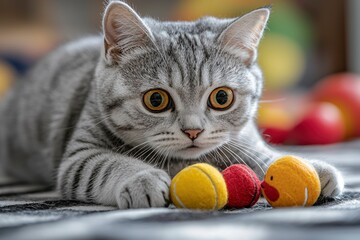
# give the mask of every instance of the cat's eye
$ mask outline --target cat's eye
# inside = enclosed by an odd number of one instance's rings
[[[149,111],[157,113],[162,112],[168,110],[173,107],[172,106],[172,102],[171,98],[168,93],[164,90],[160,89],[154,89],[147,91],[143,96],[143,102],[145,106]]]
[[[209,97],[208,102],[208,106],[216,110],[225,110],[229,108],[230,108],[234,101],[234,95],[233,90],[227,87],[219,87],[212,91]]]

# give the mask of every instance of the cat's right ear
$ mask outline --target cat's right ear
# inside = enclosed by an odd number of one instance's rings
[[[145,48],[150,46],[155,41],[150,30],[133,9],[124,2],[116,1],[112,1],[106,8],[103,20],[104,41],[105,55],[106,60],[110,62],[119,61],[122,55],[131,50],[138,48]]]
[[[224,49],[233,54],[241,58],[246,65],[250,65],[256,60],[257,56],[257,49],[261,38],[264,32],[270,13],[270,8],[260,8],[249,13],[239,18],[230,24],[221,34],[219,38],[220,44]]]

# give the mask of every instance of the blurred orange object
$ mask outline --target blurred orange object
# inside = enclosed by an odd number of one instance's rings
[[[10,87],[15,77],[15,72],[11,67],[11,66],[5,63],[0,61],[0,97],[4,95],[4,94]]]
[[[289,113],[285,108],[285,107],[279,104],[272,104],[266,103],[260,105],[258,113],[258,124],[263,133],[264,136],[267,141],[274,144],[279,144],[284,142],[287,138],[290,131],[294,124],[292,116]]]
[[[4,27],[0,28],[0,52],[15,54],[25,56],[30,59],[37,59],[42,56],[46,54],[53,49],[60,43],[60,39],[59,35],[56,30],[38,26],[34,25],[29,25],[25,26],[19,26],[15,28],[10,27]]]
[[[321,101],[330,102],[336,105],[340,110],[342,114],[343,120],[345,123],[345,134],[347,138],[356,137],[360,137],[360,76],[355,74],[347,73],[340,73],[329,76],[324,79],[318,84],[314,90],[313,95],[313,99],[317,101]]]

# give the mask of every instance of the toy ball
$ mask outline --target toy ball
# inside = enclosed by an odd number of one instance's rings
[[[280,207],[311,206],[316,202],[320,194],[321,190],[320,180],[316,171],[312,165],[303,159],[293,156],[286,156],[277,160],[270,165],[265,176],[264,180],[261,184],[262,193],[272,207]]]
[[[360,120],[360,75],[353,74],[349,73],[338,73],[329,76],[325,78],[317,84],[312,94],[314,100],[319,101],[331,102],[337,106],[341,112],[345,123],[346,136],[348,138],[360,136],[360,124],[358,124]]]
[[[339,142],[343,140],[345,135],[345,124],[342,117],[341,112],[334,104],[325,102],[314,104],[310,107],[301,120],[296,124],[292,130],[289,135],[289,142],[301,145],[320,144],[329,144]]]
[[[265,81],[264,83],[266,88],[270,90],[280,90],[285,89],[295,84],[300,78],[304,71],[305,67],[305,57],[303,52],[301,48],[293,41],[279,34],[267,34],[263,40],[259,47],[259,64],[263,72]]]
[[[256,175],[254,171],[245,165],[241,164],[235,164],[225,169],[222,173],[225,180],[228,191],[228,202],[227,206],[233,208],[239,208],[250,207],[254,205],[258,201],[261,192],[260,187],[260,181]]]
[[[170,196],[171,200],[176,207],[181,208],[208,210],[217,210],[223,208],[226,204],[228,199],[228,195],[225,181],[221,173],[214,167],[208,164],[202,163],[198,163],[185,168],[178,173],[172,180],[170,187]]]

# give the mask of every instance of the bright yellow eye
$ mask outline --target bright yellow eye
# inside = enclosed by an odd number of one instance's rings
[[[233,103],[234,99],[234,95],[233,90],[227,87],[219,87],[212,91],[209,97],[208,103],[209,107],[210,107],[216,110],[225,110],[229,108],[230,108]]]
[[[168,93],[165,91],[161,89],[154,89],[146,92],[143,97],[143,102],[145,106],[149,111],[154,112],[162,112],[168,110],[171,106],[170,101],[171,103],[171,100]]]

